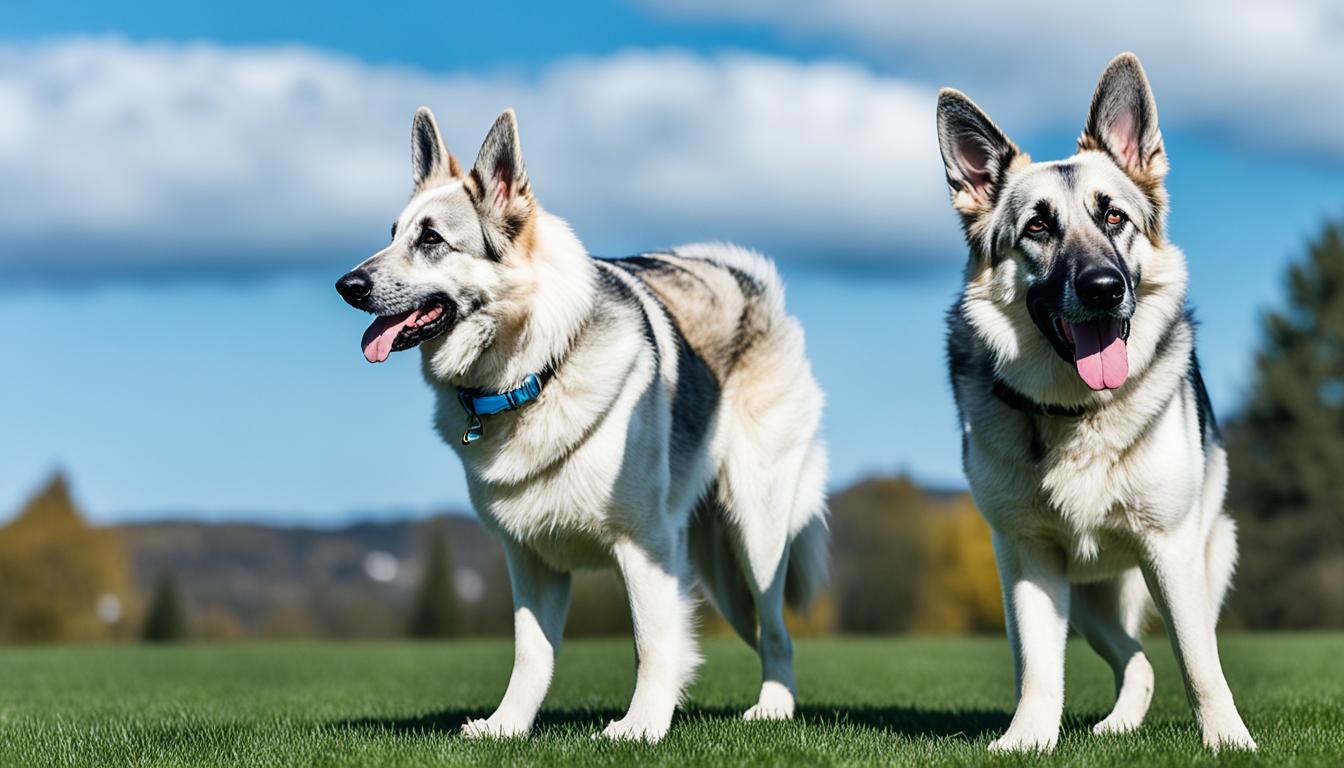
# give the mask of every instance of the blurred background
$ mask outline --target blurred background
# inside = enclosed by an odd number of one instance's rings
[[[0,642],[43,642],[508,634],[511,613],[501,551],[471,516],[460,465],[430,429],[430,399],[413,354],[369,367],[358,350],[365,317],[345,307],[330,286],[341,273],[379,248],[410,189],[408,135],[413,108],[432,106],[451,150],[468,161],[502,108],[517,108],[528,169],[541,204],[569,220],[594,254],[616,256],[693,240],[729,239],[777,258],[829,402],[825,428],[832,455],[833,587],[797,626],[803,632],[987,632],[1003,625],[988,531],[963,488],[958,433],[942,357],[944,312],[957,293],[965,249],[949,204],[933,128],[936,89],[952,84],[974,97],[1025,150],[1042,159],[1070,155],[1098,74],[1118,51],[1138,52],[1154,85],[1171,164],[1171,238],[1188,253],[1206,379],[1232,448],[1231,510],[1240,525],[1242,559],[1225,624],[1268,629],[1344,626],[1344,94],[1344,9],[1333,1],[1128,3],[1122,8],[1030,2],[988,11],[978,3],[671,1],[479,4],[111,3],[9,1],[0,34],[0,326],[16,334],[0,364]],[[622,633],[629,622],[619,581],[590,573],[576,587],[571,634]]]

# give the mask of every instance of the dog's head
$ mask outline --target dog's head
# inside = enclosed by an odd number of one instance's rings
[[[968,97],[950,88],[939,94],[938,130],[948,183],[972,250],[971,284],[1014,328],[1033,328],[1091,390],[1115,389],[1123,385],[1131,370],[1130,331],[1145,291],[1146,268],[1164,246],[1166,160],[1153,97],[1139,60],[1130,53],[1117,57],[1101,75],[1075,156],[1059,162],[1032,163]],[[1032,339],[1000,340],[1000,347],[1019,349]]]
[[[520,264],[527,259],[537,209],[523,163],[514,111],[505,111],[490,129],[473,167],[465,174],[454,157],[446,150],[431,112],[422,106],[415,114],[412,129],[413,195],[391,227],[391,243],[336,282],[337,290],[350,305],[378,316],[362,337],[365,357],[371,362],[384,362],[392,352],[424,345],[427,353],[452,358],[442,368],[465,372],[517,310]]]

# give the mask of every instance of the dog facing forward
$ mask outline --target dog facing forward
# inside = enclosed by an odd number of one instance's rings
[[[964,466],[977,504],[991,525],[1017,679],[1017,709],[1007,732],[990,746],[994,750],[1052,749],[1058,738],[1064,698],[1064,653],[1070,622],[1114,669],[1118,695],[1113,710],[1093,729],[1098,733],[1127,732],[1140,726],[1152,698],[1154,676],[1139,637],[1153,598],[1166,624],[1206,746],[1256,748],[1240,717],[1219,662],[1214,626],[1237,559],[1234,524],[1222,509],[1227,472],[1225,454],[1196,361],[1184,256],[1164,237],[1167,162],[1152,94],[1138,59],[1128,53],[1115,59],[1100,78],[1076,155],[1064,161],[1033,163],[964,94],[948,89],[938,99],[938,128],[946,175],[971,250],[963,293],[949,315],[948,358],[963,434]]]
[[[571,571],[615,566],[624,580],[633,620],[637,659],[636,686],[627,715],[602,731],[609,738],[656,740],[662,738],[699,659],[693,637],[695,583],[760,657],[764,676],[757,703],[744,713],[747,719],[792,717],[795,699],[791,642],[783,621],[784,602],[802,607],[826,578],[825,453],[818,436],[823,397],[810,372],[800,325],[784,311],[782,285],[768,260],[732,246],[702,244],[612,261],[589,256],[565,222],[540,208],[525,170],[514,113],[507,110],[490,130],[473,167],[465,173],[444,147],[432,114],[422,107],[412,127],[413,195],[393,226],[391,243],[338,281],[337,289],[350,304],[377,316],[362,340],[365,358],[380,363],[394,351],[420,346],[423,376],[436,394],[435,427],[462,459],[475,512],[503,544],[514,598],[516,643],[514,669],[502,701],[491,717],[464,725],[467,736],[523,735],[530,729],[549,686],[569,603]]]

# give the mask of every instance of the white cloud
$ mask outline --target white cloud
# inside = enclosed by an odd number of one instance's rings
[[[929,86],[953,85],[969,93],[1011,129],[1081,125],[1087,98],[1103,66],[1116,53],[1131,49],[1140,56],[1153,82],[1163,123],[1226,135],[1248,146],[1327,155],[1334,161],[1344,160],[1344,89],[1338,82],[1344,71],[1344,6],[1336,0],[1193,0],[1186,2],[1135,0],[1119,4],[1063,3],[1040,0],[1008,4],[958,0],[930,3],[896,3],[883,0],[841,0],[818,4],[807,0],[645,0],[645,4],[671,16],[765,24],[793,38],[837,42]]]
[[[236,48],[81,39],[34,45],[0,45],[0,181],[7,202],[0,209],[0,265],[38,270],[235,266],[260,259],[294,263],[348,264],[379,245],[409,189],[409,121],[415,105],[434,108],[451,149],[469,163],[494,116],[507,105],[518,108],[528,168],[542,203],[571,222],[594,250],[615,254],[705,237],[738,239],[792,259],[823,263],[843,259],[891,263],[955,251],[957,236],[944,191],[933,128],[933,91],[847,65],[736,55],[706,58],[672,51],[555,62],[534,76],[446,74],[382,67],[303,48]]]

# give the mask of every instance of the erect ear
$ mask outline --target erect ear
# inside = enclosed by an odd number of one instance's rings
[[[1168,168],[1159,127],[1155,101],[1141,64],[1133,53],[1123,53],[1112,60],[1100,78],[1079,143],[1079,150],[1101,150],[1109,154],[1121,169],[1136,180],[1151,182],[1163,178]]]
[[[462,173],[456,159],[446,149],[442,141],[433,115],[429,108],[422,106],[417,109],[413,120],[412,133],[412,158],[413,180],[418,189],[435,179],[452,178],[460,178]]]
[[[989,211],[995,195],[1012,163],[1020,154],[1019,150],[980,108],[961,92],[946,87],[939,94],[937,113],[938,134],[948,183],[952,194],[954,207],[965,216],[974,217]]]
[[[487,244],[499,254],[524,231],[534,209],[532,194],[523,160],[516,117],[513,109],[508,109],[499,116],[486,137],[467,182],[467,187],[487,227]]]
[[[482,145],[471,174],[479,189],[479,204],[484,211],[504,212],[521,200],[530,197],[530,186],[523,160],[515,112],[508,108],[497,118]]]

